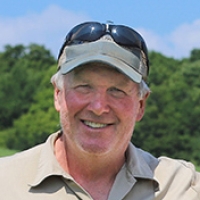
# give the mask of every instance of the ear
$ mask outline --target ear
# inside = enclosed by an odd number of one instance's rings
[[[139,108],[138,113],[136,119],[136,121],[140,121],[144,115],[145,111],[146,103],[147,98],[149,97],[150,93],[149,92],[142,98],[144,99],[139,100]]]
[[[55,108],[59,113],[61,105],[60,104],[60,100],[61,96],[60,98],[61,94],[61,92],[56,86],[54,89],[54,104]]]

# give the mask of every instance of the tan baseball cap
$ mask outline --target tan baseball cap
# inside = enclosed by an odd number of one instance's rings
[[[146,62],[143,53],[140,49],[135,48],[131,50],[126,49],[116,43],[112,40],[107,39],[103,38],[93,42],[86,42],[81,44],[77,44],[66,46],[62,54],[59,59],[58,63],[58,67],[62,74],[65,74],[69,72],[79,66],[88,63],[97,62],[101,62],[109,65],[116,68],[121,72],[128,76],[132,80],[137,83],[140,83],[142,79],[146,80],[148,75],[148,66],[146,66]]]

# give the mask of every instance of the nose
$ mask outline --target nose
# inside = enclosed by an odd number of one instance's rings
[[[88,110],[92,111],[95,115],[100,116],[103,114],[108,113],[110,109],[107,96],[106,93],[98,93],[94,94],[88,106]]]

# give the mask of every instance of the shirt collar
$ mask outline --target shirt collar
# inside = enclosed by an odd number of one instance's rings
[[[129,173],[136,178],[155,180],[154,177],[154,171],[157,166],[159,162],[157,158],[154,157],[149,153],[137,148],[131,143],[130,143],[126,152],[126,166]]]
[[[131,143],[130,143],[126,152],[126,162],[124,166],[122,167],[121,171],[126,171],[126,177],[129,181],[133,183],[138,179],[146,179],[154,181],[157,188],[158,188],[158,183],[154,178],[154,171],[157,166],[159,162],[157,158],[153,157],[152,155],[137,148]],[[32,187],[34,187],[38,185],[44,180],[49,177],[53,175],[61,176],[67,179],[72,180],[74,179],[68,174],[64,171],[56,159],[54,152],[54,144],[56,140],[60,135],[62,131],[58,131],[50,136],[47,140],[42,146],[38,164],[38,169],[34,178],[30,184],[28,184]]]
[[[118,173],[115,180],[114,184],[111,190],[109,195],[109,199],[115,199],[116,195],[119,199],[124,199],[124,196],[130,192],[136,182],[141,180],[152,181],[153,185],[153,189],[155,192],[159,190],[159,186],[158,183],[154,177],[154,171],[156,167],[158,164],[158,159],[154,157],[150,154],[137,148],[131,143],[130,143],[126,152],[126,162]]]
[[[59,131],[55,133],[51,135],[50,135],[46,142],[44,143],[41,149],[41,152],[39,156],[38,168],[35,176],[31,183],[29,185],[32,187],[34,187],[38,185],[44,180],[49,177],[53,175],[61,176],[68,179],[72,179],[72,177],[65,172],[60,165],[56,159],[54,152],[54,144],[57,138],[60,136],[61,132],[62,131]]]

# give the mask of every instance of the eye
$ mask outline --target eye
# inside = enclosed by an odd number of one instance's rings
[[[126,96],[126,92],[121,89],[114,87],[113,87],[109,89],[109,93],[113,96],[117,98],[122,98]]]
[[[79,85],[75,87],[75,90],[78,92],[85,94],[89,93],[92,89],[90,85],[86,84],[82,84],[84,85]]]

